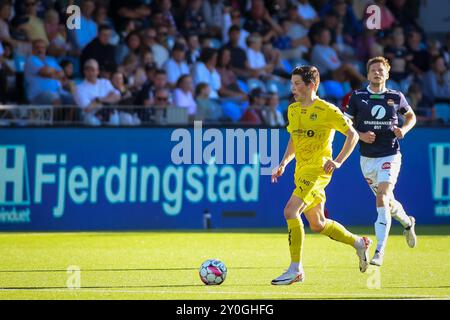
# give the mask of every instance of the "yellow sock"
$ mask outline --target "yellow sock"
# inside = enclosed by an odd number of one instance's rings
[[[333,220],[327,219],[326,222],[324,229],[321,232],[321,234],[325,235],[336,241],[344,243],[353,246],[355,245],[355,241],[359,238],[355,235],[348,231],[344,226]]]
[[[291,262],[297,263],[301,263],[303,245],[303,241],[305,232],[304,231],[304,227],[301,219],[302,218],[298,217],[294,219],[287,219],[288,230],[289,234],[289,247],[291,258]]]

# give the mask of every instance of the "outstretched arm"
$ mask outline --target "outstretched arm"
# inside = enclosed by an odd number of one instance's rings
[[[292,138],[290,138],[284,154],[283,158],[278,167],[273,170],[272,177],[272,183],[277,182],[277,178],[281,176],[283,174],[286,167],[295,156],[295,149],[292,140]]]
[[[353,127],[349,127],[349,129],[345,133],[346,139],[341,151],[337,157],[333,160],[329,160],[324,164],[324,169],[327,174],[331,173],[332,171],[341,167],[341,166],[350,155],[354,149],[359,139],[359,135]]]

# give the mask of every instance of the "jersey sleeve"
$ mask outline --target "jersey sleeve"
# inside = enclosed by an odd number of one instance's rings
[[[411,110],[411,108],[408,102],[402,92],[399,93],[400,97],[400,100],[398,108],[398,112],[402,114],[402,115],[406,113]]]
[[[337,107],[333,106],[331,106],[328,111],[327,120],[328,126],[332,129],[336,130],[344,134],[346,132],[347,132],[352,124],[351,120],[345,116],[344,115]]]
[[[345,110],[344,115],[351,119],[352,119],[356,116],[357,110],[357,106],[356,102],[357,96],[354,91],[349,99],[348,105]]]
[[[292,105],[289,105],[287,114],[288,122],[286,129],[291,135],[293,131],[293,109]]]

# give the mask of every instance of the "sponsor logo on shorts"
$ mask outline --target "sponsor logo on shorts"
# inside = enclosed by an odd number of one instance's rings
[[[385,170],[391,169],[391,163],[389,162],[385,162],[384,164],[383,162],[382,169]]]

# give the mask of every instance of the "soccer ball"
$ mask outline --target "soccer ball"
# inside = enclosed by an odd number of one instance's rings
[[[209,259],[202,263],[199,272],[200,278],[204,284],[209,285],[219,285],[224,282],[227,274],[227,269],[224,263],[217,259]]]

